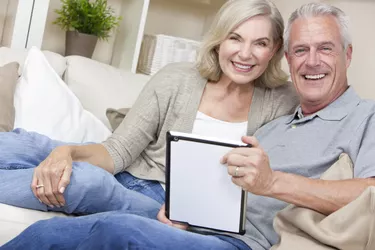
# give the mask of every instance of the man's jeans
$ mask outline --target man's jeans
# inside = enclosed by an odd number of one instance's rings
[[[84,250],[89,249],[106,249],[110,250],[115,249],[154,249],[173,250],[178,249],[185,250],[201,250],[205,249],[224,250],[234,250],[238,249],[251,250],[247,245],[240,240],[228,236],[218,235],[202,235],[178,229],[162,223],[158,221],[133,214],[117,212],[106,212],[97,214],[72,218],[66,218],[56,217],[52,219],[37,222],[30,226],[17,237],[0,248],[2,250],[21,250],[26,249],[30,250],[49,249],[80,249]]]
[[[164,200],[164,191],[159,182],[143,180],[134,177],[127,173],[121,173],[115,177],[106,171],[98,167],[82,162],[74,162],[71,181],[64,193],[66,204],[63,208],[51,208],[40,202],[33,194],[30,186],[32,179],[34,168],[40,164],[49,154],[54,148],[65,143],[52,140],[45,136],[35,133],[31,133],[20,129],[17,129],[12,132],[0,132],[0,203],[26,208],[44,211],[58,211],[70,214],[89,214],[110,211],[132,211],[148,217],[155,218]]]

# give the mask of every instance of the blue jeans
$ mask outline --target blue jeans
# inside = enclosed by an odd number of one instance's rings
[[[31,250],[48,249],[106,249],[110,250],[115,249],[135,249],[192,250],[212,249],[217,250],[251,250],[247,245],[240,240],[228,236],[218,235],[203,235],[177,229],[152,219],[133,214],[117,212],[108,212],[99,214],[77,217],[79,218],[55,218],[35,223],[28,228],[17,237],[0,248],[2,250],[16,250],[27,249]]]
[[[0,133],[0,202],[21,207],[46,211],[51,210],[79,214],[93,214],[91,215],[72,218],[55,218],[34,223],[18,236],[6,244],[0,249],[101,249],[174,249],[182,249],[249,249],[242,241],[226,236],[206,236],[176,229],[154,220],[164,200],[164,190],[158,182],[138,179],[127,173],[121,173],[114,177],[102,169],[83,162],[74,162],[72,175],[70,184],[64,193],[67,205],[61,208],[50,208],[38,201],[33,194],[30,187],[34,167],[44,160],[55,147],[64,143],[52,140],[44,136],[34,133],[30,133],[18,129],[9,133]]]
[[[121,173],[115,177],[106,171],[100,168],[84,162],[74,162],[71,181],[64,193],[66,205],[60,208],[51,208],[40,202],[34,195],[30,187],[34,170],[36,166],[47,157],[54,148],[65,143],[52,140],[45,136],[35,133],[31,133],[20,129],[17,129],[12,132],[0,132],[0,203],[26,208],[44,211],[51,211],[64,212],[70,214],[89,214],[110,211],[123,211],[127,212],[132,211],[148,217],[155,218],[162,203],[164,203],[164,191],[159,182],[143,180],[134,177],[127,173]]]

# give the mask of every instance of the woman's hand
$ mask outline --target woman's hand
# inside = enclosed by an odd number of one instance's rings
[[[165,204],[163,204],[157,216],[157,219],[161,222],[168,225],[175,227],[179,229],[186,230],[188,229],[188,225],[179,223],[174,223],[167,218],[165,214]]]
[[[253,146],[251,148],[243,147],[233,149],[222,158],[221,163],[227,165],[228,172],[232,177],[232,182],[241,187],[245,190],[254,194],[259,195],[268,196],[271,192],[274,178],[273,171],[270,167],[268,156],[260,146],[256,138],[254,137],[243,136],[242,141]]]
[[[39,166],[35,168],[32,182],[31,187],[34,194],[41,202],[53,208],[55,206],[60,207],[65,205],[65,200],[63,194],[66,188],[69,184],[72,171],[72,159],[71,152],[69,146],[59,146],[53,150],[50,154]]]

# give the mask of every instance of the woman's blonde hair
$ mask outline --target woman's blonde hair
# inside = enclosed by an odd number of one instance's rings
[[[252,17],[260,15],[267,16],[269,17],[272,23],[273,31],[272,33],[275,46],[278,46],[278,50],[270,61],[268,66],[264,73],[259,78],[255,80],[255,84],[259,86],[265,86],[271,88],[286,84],[288,77],[285,72],[281,69],[281,60],[283,56],[283,40],[284,24],[282,16],[274,4],[267,0],[228,0],[221,8],[217,14],[210,28],[201,45],[197,58],[197,66],[201,76],[211,81],[218,82],[223,72],[220,67],[217,49],[232,31],[245,21]]]

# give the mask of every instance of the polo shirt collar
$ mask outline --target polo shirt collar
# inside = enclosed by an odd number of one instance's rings
[[[299,105],[295,110],[293,114],[292,114],[288,117],[287,118],[285,122],[285,124],[289,124],[294,120],[296,120],[294,119],[298,120],[300,119],[299,115],[301,108]]]
[[[342,119],[347,116],[350,111],[357,106],[361,99],[355,92],[353,87],[349,87],[340,97],[323,109],[315,113],[308,116],[312,119],[313,117],[317,116],[324,120],[337,121]],[[290,123],[294,120],[302,119],[301,117],[302,111],[300,106],[298,106],[293,114],[287,119],[286,124]]]

